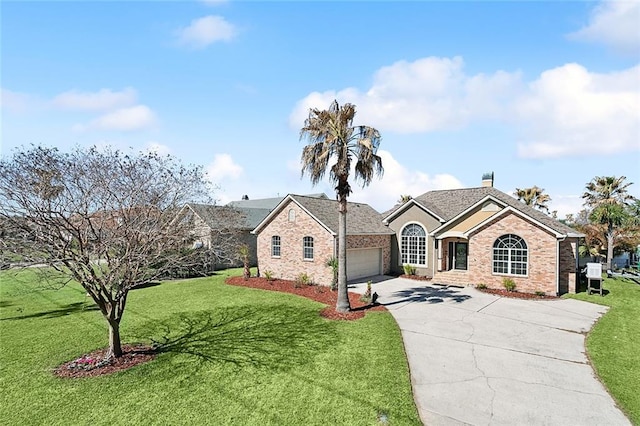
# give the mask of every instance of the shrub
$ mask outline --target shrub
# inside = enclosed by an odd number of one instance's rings
[[[265,270],[264,272],[264,276],[266,280],[270,282],[274,280],[273,273],[273,272],[269,270]]]
[[[360,297],[360,301],[364,303],[371,303],[372,299],[372,291],[371,287],[373,282],[369,280],[367,283],[367,289],[365,293]]]
[[[294,285],[295,288],[299,288],[305,285],[310,285],[312,281],[310,276],[305,272],[306,273],[301,273],[297,276],[295,280]]]
[[[487,285],[483,283],[480,283],[475,286],[476,288],[481,290],[486,289],[487,289]]]
[[[336,257],[329,257],[331,258],[327,259],[326,266],[328,266],[332,268],[332,274],[331,291],[333,291],[337,290],[338,274],[338,261]]]
[[[407,275],[415,275],[416,273],[416,267],[413,266],[408,264],[404,264],[403,267],[404,273]]]
[[[535,295],[541,297],[546,295],[547,294],[543,291],[537,290],[535,291]]]
[[[503,286],[507,291],[511,292],[515,291],[516,287],[516,284],[513,279],[509,278],[503,278],[502,282]]]

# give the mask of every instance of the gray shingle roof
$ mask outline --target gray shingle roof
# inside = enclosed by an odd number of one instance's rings
[[[347,235],[367,235],[394,234],[394,232],[382,223],[382,215],[367,204],[349,202],[347,208]],[[318,198],[296,195],[289,196],[297,202],[319,220],[323,224],[333,232],[337,234],[338,230],[338,202],[327,198]]]
[[[253,222],[258,223],[269,213],[269,210],[243,209],[239,209],[226,206],[211,205],[191,203],[187,205],[212,229],[233,229],[250,230],[255,226]]]
[[[493,187],[477,187],[460,189],[429,191],[415,198],[415,201],[441,217],[447,221],[449,221],[470,207],[486,197],[491,196],[505,204],[530,217],[561,234],[578,233],[574,229],[554,219],[540,211],[524,204],[513,197]],[[389,216],[402,207],[402,205],[397,205],[389,211],[385,213],[385,217]]]
[[[263,209],[272,210],[286,197],[275,197],[271,198],[267,198],[251,200],[243,200],[231,201],[226,205],[229,206],[238,208],[255,209]],[[307,197],[322,198],[327,198],[326,194],[322,193],[318,193],[316,194],[308,194]]]

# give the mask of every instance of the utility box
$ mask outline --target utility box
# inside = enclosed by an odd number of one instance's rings
[[[599,263],[587,263],[586,266],[587,267],[586,276],[587,278],[596,279],[601,279],[602,277],[602,265]]]
[[[588,294],[591,294],[592,291],[598,291],[602,297],[603,293],[602,278],[602,265],[599,263],[587,263],[586,266],[587,290]],[[596,281],[598,283],[596,288],[595,285]]]

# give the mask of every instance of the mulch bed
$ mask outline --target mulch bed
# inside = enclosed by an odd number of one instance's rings
[[[496,289],[484,288],[486,289],[475,288],[479,291],[496,295],[509,298],[528,299],[528,300],[535,299],[547,299],[545,300],[553,299],[557,299],[560,297],[548,295],[537,295],[533,293],[526,293],[514,291],[508,291],[505,289]]]
[[[416,275],[403,274],[398,277],[414,280],[419,281],[431,281],[432,279],[432,277]]]
[[[351,307],[351,311],[347,313],[339,313],[335,311],[335,307],[337,299],[337,292],[331,291],[327,286],[319,286],[301,285],[297,287],[293,281],[277,279],[269,281],[263,277],[252,277],[246,280],[242,277],[231,277],[226,280],[227,284],[295,294],[328,305],[320,314],[325,318],[335,320],[355,320],[364,317],[365,313],[369,311],[383,311],[387,309],[383,306],[379,305],[371,305],[360,301],[361,294],[349,292],[349,298]]]
[[[118,358],[113,358],[107,362],[103,360],[109,348],[103,348],[84,355],[72,361],[67,362],[56,368],[53,372],[55,376],[65,378],[72,378],[95,377],[115,373],[149,361],[155,358],[156,354],[151,346],[138,344],[132,345],[122,345],[123,355]]]

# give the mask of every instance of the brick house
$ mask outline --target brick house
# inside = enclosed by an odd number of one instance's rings
[[[204,247],[208,249],[214,249],[216,244],[224,245],[226,252],[230,246],[239,246],[245,243],[249,248],[250,253],[249,257],[251,266],[257,266],[257,245],[256,236],[250,232],[282,201],[284,197],[263,198],[250,200],[248,196],[244,195],[241,200],[232,201],[225,205],[218,205],[190,203],[183,206],[177,216],[177,220],[189,222],[194,241],[193,248]],[[223,259],[217,268],[236,267],[243,265],[236,253],[232,253],[221,253]],[[322,193],[308,194],[308,197],[321,198],[327,199],[326,194]]]
[[[332,269],[327,264],[328,259],[337,255],[338,202],[330,199],[289,194],[256,227],[252,233],[257,235],[257,249],[258,265],[261,272],[270,271],[274,277],[294,280],[300,273],[305,273],[317,284],[329,285],[332,280]],[[391,245],[391,236],[395,233],[383,224],[381,215],[367,204],[348,203],[347,230],[347,278],[352,279],[381,274],[390,273]]]
[[[391,253],[391,269],[396,272],[401,272],[405,264],[415,267],[417,275],[432,277],[434,283],[458,285],[474,285],[483,284],[490,288],[503,288],[503,279],[509,278],[515,281],[518,291],[531,292],[539,291],[549,294],[561,294],[576,291],[578,241],[583,235],[543,213],[524,204],[493,187],[493,174],[484,176],[482,187],[452,190],[430,191],[393,208],[384,215],[383,223],[394,231]]]

